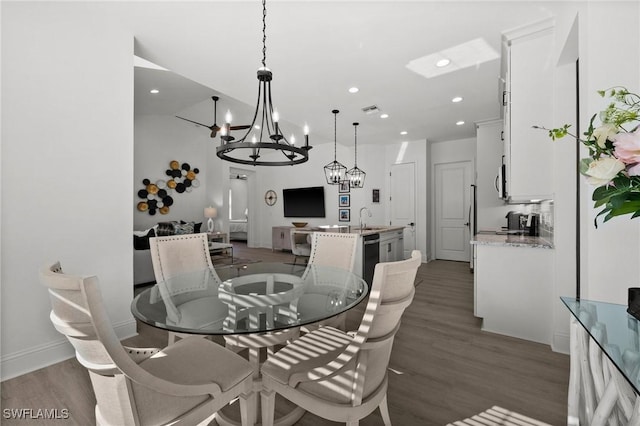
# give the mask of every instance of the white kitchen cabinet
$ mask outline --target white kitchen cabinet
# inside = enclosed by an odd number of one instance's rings
[[[403,235],[403,230],[397,230],[388,232],[380,233],[379,258],[379,262],[391,262],[401,260],[403,259],[404,246]]]
[[[553,97],[554,37],[552,21],[545,21],[503,34],[503,55],[506,55],[506,68],[503,76],[506,86],[504,114],[506,180],[507,197],[513,201],[553,198],[553,163],[550,159],[551,143],[546,131],[535,129],[531,126],[537,125],[547,127],[552,126]]]
[[[503,120],[489,120],[476,123],[476,210],[477,220],[476,225],[478,230],[497,229],[506,224],[505,215],[512,207],[505,204],[500,197],[497,187],[498,183],[498,173],[502,163],[503,147]]]
[[[551,344],[553,311],[553,249],[520,247],[476,244],[476,259],[474,271],[475,315],[483,319],[482,330],[520,338],[546,344]]]

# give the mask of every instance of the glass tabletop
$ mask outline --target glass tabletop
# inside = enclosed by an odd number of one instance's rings
[[[174,332],[215,335],[256,333],[269,332],[314,323],[340,314],[354,307],[367,296],[368,288],[366,282],[349,271],[325,266],[259,262],[216,269],[197,270],[178,275],[144,290],[134,298],[131,308],[134,317],[149,325]]]
[[[639,321],[626,312],[627,306],[618,304],[565,297],[561,297],[562,301],[601,349],[623,375],[631,385],[636,393],[640,393],[640,344]]]

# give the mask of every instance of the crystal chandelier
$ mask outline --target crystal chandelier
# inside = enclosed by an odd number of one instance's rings
[[[357,126],[360,124],[356,122],[353,123],[354,129],[354,148],[355,152],[354,159],[354,167],[346,172],[348,181],[351,188],[363,188],[366,175],[364,171],[357,167]]]
[[[216,150],[216,155],[221,159],[235,163],[259,166],[279,166],[300,164],[308,161],[308,151],[312,148],[309,144],[308,125],[304,125],[304,144],[300,146],[295,146],[295,137],[291,135],[290,140],[286,138],[279,126],[279,114],[272,104],[271,85],[272,73],[266,66],[266,0],[263,0],[263,25],[262,30],[263,34],[262,65],[257,72],[258,84],[258,97],[252,122],[244,136],[237,140],[230,134],[231,126],[231,115],[228,111],[225,120],[225,124],[221,127],[220,134],[221,143]],[[279,155],[265,155],[272,152]]]
[[[341,183],[346,177],[346,167],[337,161],[337,115],[340,111],[335,109],[331,111],[334,115],[334,161],[324,166],[324,170],[326,178],[327,183],[331,185],[337,185]]]

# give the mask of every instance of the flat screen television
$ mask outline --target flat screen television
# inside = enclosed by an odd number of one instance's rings
[[[325,209],[324,186],[316,187],[294,188],[283,189],[284,217],[300,218],[325,217]]]

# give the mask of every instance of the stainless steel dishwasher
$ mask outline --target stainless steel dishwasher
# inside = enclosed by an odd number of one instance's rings
[[[379,262],[379,246],[380,238],[379,234],[371,234],[363,236],[363,278],[370,286],[372,283],[375,265]]]

